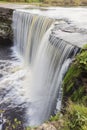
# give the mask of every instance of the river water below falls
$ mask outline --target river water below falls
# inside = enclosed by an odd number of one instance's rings
[[[22,117],[24,113],[24,109],[26,108],[26,102],[27,100],[25,94],[25,87],[24,89],[23,84],[25,77],[26,70],[25,69],[23,66],[23,62],[22,61],[20,57],[19,59],[19,57],[15,51],[16,50],[12,47],[6,46],[0,46],[0,110],[3,110],[4,112],[3,118],[6,119],[14,120],[14,118],[16,118],[20,120],[22,120],[23,117]],[[1,122],[1,118],[0,120]]]

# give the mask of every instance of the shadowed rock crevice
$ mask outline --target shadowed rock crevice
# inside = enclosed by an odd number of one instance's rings
[[[13,42],[13,38],[12,25],[12,16],[13,12],[12,14],[13,10],[11,9],[0,8],[0,44],[5,45],[12,44]]]

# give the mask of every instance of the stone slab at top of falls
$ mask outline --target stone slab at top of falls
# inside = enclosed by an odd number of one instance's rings
[[[82,48],[83,46],[83,45],[87,44],[87,30],[85,30],[81,28],[77,28],[77,27],[70,24],[68,24],[64,22],[60,22],[58,23],[59,22],[55,23],[55,27],[52,31],[52,37],[55,37],[63,40],[70,44],[74,45],[72,46],[78,46],[76,47]]]
[[[39,15],[47,17],[54,19],[55,19],[56,23],[54,23],[55,25],[54,29],[51,31],[54,33],[53,37],[54,35],[57,39],[57,37],[65,41],[70,44],[70,43],[75,46],[82,48],[85,43],[86,45],[87,41],[87,8],[85,7],[86,8],[82,7],[80,7],[74,8],[76,7],[71,8],[57,7],[53,8],[55,7],[49,7],[47,8],[41,8],[37,9],[39,8],[23,9],[17,9],[17,11],[19,11],[33,14],[34,15]]]

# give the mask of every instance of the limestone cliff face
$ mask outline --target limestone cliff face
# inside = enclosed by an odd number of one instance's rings
[[[13,10],[10,9],[0,8],[0,44],[11,44],[13,39],[12,29],[11,25],[12,27],[12,14]]]

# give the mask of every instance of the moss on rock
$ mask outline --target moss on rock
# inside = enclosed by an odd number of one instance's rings
[[[64,79],[63,86],[63,100],[64,102],[69,99],[70,99],[75,102],[81,103],[87,106],[87,53],[86,46],[84,50],[84,47],[81,52],[77,55],[75,60],[70,67]]]

